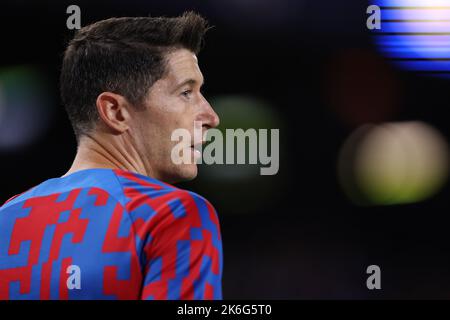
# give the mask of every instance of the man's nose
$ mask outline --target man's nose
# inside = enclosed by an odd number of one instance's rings
[[[205,126],[208,128],[214,128],[218,126],[220,122],[220,119],[216,112],[213,109],[209,103],[205,98],[203,98],[202,109],[203,110],[201,120],[203,122],[203,126]]]

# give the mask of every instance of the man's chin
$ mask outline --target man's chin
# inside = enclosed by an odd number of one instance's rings
[[[163,179],[166,181],[164,182],[173,183],[171,184],[176,183],[190,181],[196,178],[198,173],[198,169],[196,164],[182,164],[184,165],[177,166],[176,170],[172,173],[168,179]]]

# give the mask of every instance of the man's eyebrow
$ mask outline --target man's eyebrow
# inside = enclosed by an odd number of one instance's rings
[[[184,81],[177,85],[176,86],[174,90],[173,90],[174,92],[178,90],[182,87],[186,85],[195,85],[199,83],[198,80],[191,78]],[[200,87],[203,86],[205,81],[202,79],[203,80],[200,84]]]

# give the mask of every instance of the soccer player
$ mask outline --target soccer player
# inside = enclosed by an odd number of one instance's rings
[[[68,45],[64,55],[60,80],[62,100],[74,129],[78,145],[77,154],[69,171],[62,177],[50,179],[7,201],[0,209],[0,299],[222,299],[222,245],[217,212],[208,201],[195,193],[179,189],[168,183],[192,179],[197,175],[196,163],[175,164],[171,157],[171,150],[177,142],[171,141],[171,132],[180,128],[194,132],[194,121],[201,122],[203,132],[218,125],[218,117],[200,91],[204,80],[196,59],[208,24],[199,14],[189,12],[175,18],[129,17],[107,19],[82,28]],[[193,141],[183,149],[195,159],[198,155]]]

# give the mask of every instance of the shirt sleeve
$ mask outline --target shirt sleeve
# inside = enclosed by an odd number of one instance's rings
[[[209,300],[222,299],[222,244],[218,217],[214,208],[206,199],[192,192],[182,191],[171,199],[160,205],[160,210],[153,218],[144,248],[145,259],[143,287],[141,297],[143,299],[169,299],[196,300],[205,299]]]

